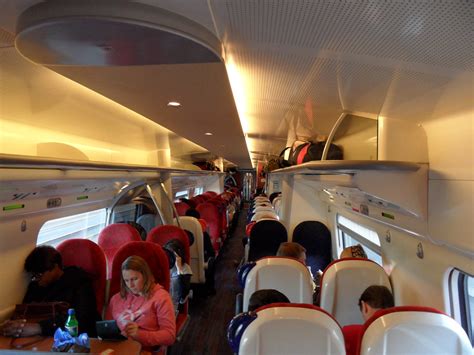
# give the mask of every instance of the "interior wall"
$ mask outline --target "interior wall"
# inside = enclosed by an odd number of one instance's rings
[[[13,306],[21,302],[26,291],[29,279],[23,268],[26,257],[36,246],[38,234],[44,223],[50,220],[98,209],[106,207],[111,200],[92,203],[84,203],[79,206],[71,206],[46,210],[39,213],[31,213],[27,215],[21,215],[10,217],[3,217],[0,226],[2,233],[2,238],[0,238],[0,249],[2,253],[0,260],[0,283],[5,286],[0,288],[0,322],[9,316],[9,312],[13,310]],[[21,232],[21,223],[26,220],[26,230]]]
[[[299,176],[295,176],[293,177],[286,177],[283,185],[282,194],[283,208],[282,221],[287,229],[288,233],[288,238],[291,242],[293,231],[298,224],[303,221],[312,220],[319,221],[327,225],[327,205],[316,197],[319,193],[314,182],[305,181],[303,177]]]
[[[460,249],[468,250],[474,254],[474,190],[474,110],[464,110],[424,124],[428,139],[428,146],[430,166],[429,177],[428,215],[428,229],[431,237],[441,242],[448,240],[452,243],[457,245]]]
[[[338,240],[336,234],[336,218],[338,214],[342,215],[376,232],[380,240],[382,251],[383,266],[391,279],[396,305],[416,305],[433,307],[450,314],[447,274],[455,267],[470,273],[474,273],[474,265],[469,257],[465,255],[460,255],[451,250],[435,244],[425,239],[420,239],[408,233],[377,221],[372,220],[359,214],[353,213],[348,210],[332,205],[327,218],[333,238],[333,252],[335,252]],[[422,260],[416,255],[419,243],[423,245],[424,256]],[[391,234],[390,242],[386,240],[387,231]]]

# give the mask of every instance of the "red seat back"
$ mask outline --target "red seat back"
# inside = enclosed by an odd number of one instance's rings
[[[186,264],[190,264],[190,260],[189,239],[185,231],[177,226],[171,225],[164,225],[153,228],[148,234],[146,241],[156,243],[163,246],[169,241],[173,239],[179,240],[184,246],[185,260]]]
[[[99,245],[103,250],[106,257],[107,265],[107,275],[109,279],[111,276],[111,268],[114,256],[120,247],[125,244],[131,241],[142,241],[139,232],[135,228],[130,225],[121,223],[109,225],[102,230],[99,235],[98,242]]]
[[[134,255],[142,257],[148,264],[154,276],[156,282],[163,286],[168,292],[170,287],[170,281],[169,262],[166,254],[158,244],[142,241],[133,241],[124,245],[117,251],[113,260],[109,296],[110,297],[120,291],[121,269],[122,263],[130,256]]]
[[[205,220],[207,224],[208,228],[208,232],[210,236],[212,243],[216,253],[219,251],[220,245],[220,240],[222,233],[222,227],[221,216],[217,206],[209,202],[207,202],[198,206],[197,209],[200,214],[201,218]]]
[[[183,202],[175,202],[174,205],[179,216],[185,216],[186,212],[190,207],[189,205]]]
[[[99,246],[93,242],[87,239],[70,239],[64,241],[56,247],[62,257],[63,266],[78,266],[88,273],[91,277],[96,299],[97,310],[100,315],[102,312],[105,300],[106,280],[106,273],[107,267],[105,254]]]

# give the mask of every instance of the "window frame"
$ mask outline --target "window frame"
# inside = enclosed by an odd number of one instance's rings
[[[347,247],[344,234],[346,234],[351,238],[355,240],[368,249],[379,256],[382,264],[382,250],[381,245],[376,245],[373,241],[342,224],[340,220],[340,217],[344,218],[358,226],[376,234],[380,244],[380,238],[377,232],[341,214],[336,214],[336,229],[339,241],[339,245],[343,247],[341,250]]]
[[[449,293],[452,317],[457,320],[466,332],[471,342],[471,345],[474,346],[474,325],[473,327],[474,320],[472,317],[474,316],[471,312],[471,307],[469,299],[468,282],[470,277],[474,281],[474,276],[459,269],[453,268],[449,275]]]

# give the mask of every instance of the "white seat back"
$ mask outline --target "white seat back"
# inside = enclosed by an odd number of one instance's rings
[[[194,236],[194,243],[190,247],[190,265],[193,272],[191,279],[191,283],[205,283],[205,268],[204,251],[204,247],[203,234],[201,225],[197,219],[193,217],[187,216],[183,216],[178,218],[182,229],[190,231]],[[175,218],[174,223],[176,226],[177,222]]]
[[[468,337],[464,330],[455,320],[444,314],[427,312],[413,311],[397,311],[392,313],[384,314],[372,322],[365,331],[362,337],[361,350],[361,355],[398,354],[444,354],[471,355],[473,351]]]
[[[269,307],[257,312],[257,318],[251,322],[244,332],[240,341],[239,350],[239,355],[296,354],[345,354],[344,338],[340,326],[329,315],[313,306],[306,308],[296,305],[287,305],[290,307]]]
[[[391,286],[388,275],[385,273],[384,269],[377,264],[367,259],[355,259],[350,258],[333,261],[326,269],[322,277],[320,301],[320,306],[334,316],[341,326],[352,324],[361,324],[364,322],[358,306],[358,300],[367,287],[374,285],[380,285],[385,286],[391,291]]]
[[[246,278],[243,296],[243,311],[248,311],[248,306],[250,297],[255,291],[263,289],[275,289],[285,294],[292,303],[312,303],[313,285],[311,276],[308,269],[300,262],[294,259],[282,257],[267,257],[257,261],[255,266],[251,269]]]
[[[274,211],[263,211],[261,212],[257,212],[252,216],[251,221],[258,221],[263,218],[268,218],[278,220],[279,218]]]

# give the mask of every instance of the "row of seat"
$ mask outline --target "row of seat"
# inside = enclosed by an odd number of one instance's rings
[[[170,225],[159,226],[151,230],[145,242],[138,238],[125,240],[126,232],[130,226],[125,224],[109,225],[111,231],[118,231],[122,241],[122,245],[111,244],[99,245],[87,239],[70,239],[59,244],[57,248],[62,256],[64,266],[79,266],[91,275],[97,303],[97,311],[104,316],[109,297],[120,291],[121,266],[124,260],[130,256],[136,255],[145,259],[154,275],[156,281],[169,291],[170,287],[170,261],[167,253],[163,250],[162,246],[172,239],[178,239],[184,245],[184,261],[189,264],[190,260],[189,240],[187,235],[181,228]],[[177,333],[181,333],[188,319],[188,306],[187,301],[177,314]],[[109,238],[98,238],[103,242]]]
[[[355,341],[355,350],[351,353],[363,355],[396,354],[457,354],[462,355],[473,354],[469,339],[461,326],[450,317],[435,309],[426,307],[395,307],[379,311],[362,326],[358,328],[358,332],[352,340],[331,315],[323,309],[309,304],[291,304],[275,303],[258,308],[255,313],[237,315],[230,323],[227,334],[228,342],[235,353],[240,355],[277,354],[346,354],[346,342]]]
[[[217,256],[226,238],[238,212],[240,210],[241,200],[240,191],[236,188],[232,188],[220,194],[212,191],[208,191],[184,201],[174,203],[178,216],[185,216],[186,212],[189,208],[194,208],[199,212],[202,219],[206,221],[210,238]]]
[[[341,325],[360,324],[364,321],[357,306],[357,301],[365,289],[372,285],[384,285],[391,291],[391,286],[389,278],[382,267],[370,260],[357,258],[346,258],[333,261],[324,271],[321,278],[320,301],[320,306],[333,316]],[[263,289],[274,289],[283,293],[293,303],[313,303],[313,281],[310,273],[306,266],[296,259],[283,257],[264,257],[256,262],[247,264],[239,269],[238,273],[239,281],[243,288],[242,310],[247,312],[250,297],[255,291]]]

